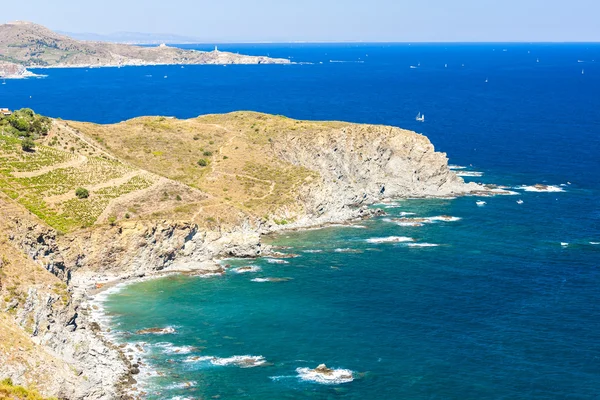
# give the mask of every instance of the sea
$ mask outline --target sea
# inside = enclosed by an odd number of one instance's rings
[[[109,124],[145,114],[188,118],[203,114],[251,110],[313,120],[337,120],[398,126],[425,134],[467,181],[504,185],[515,194],[488,198],[400,199],[375,206],[389,214],[352,225],[278,234],[264,240],[295,257],[222,261],[231,266],[224,276],[195,277],[174,275],[115,287],[100,297],[112,338],[142,364],[136,378],[145,399],[600,399],[600,44],[581,43],[399,44],[220,44],[220,50],[292,59],[296,65],[216,66],[164,66],[35,70],[46,78],[8,81],[0,87],[0,107],[30,107],[43,115]],[[328,374],[315,373],[313,369],[323,363],[333,371]],[[151,328],[163,328],[162,334],[139,332]],[[181,47],[211,50],[209,44]],[[424,114],[425,122],[415,121],[418,113]]]

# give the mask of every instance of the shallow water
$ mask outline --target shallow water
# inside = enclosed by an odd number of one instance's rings
[[[203,113],[250,109],[313,119],[336,119],[397,125],[422,132],[464,172],[482,172],[464,179],[506,185],[519,194],[482,199],[487,203],[479,208],[474,197],[451,200],[409,200],[381,206],[391,215],[362,223],[363,229],[339,227],[278,235],[268,240],[302,256],[281,265],[264,260],[227,261],[235,267],[255,264],[261,270],[204,279],[176,276],[134,284],[108,297],[105,304],[117,341],[147,343],[143,356],[150,369],[163,375],[144,380],[149,399],[186,398],[321,399],[407,399],[558,398],[594,399],[600,392],[600,244],[600,191],[600,63],[600,45],[279,45],[229,46],[243,52],[266,53],[318,64],[289,66],[165,67],[49,71],[46,79],[8,82],[0,87],[0,106],[29,106],[49,115],[108,123],[148,113],[189,117]],[[329,384],[303,380],[297,369],[321,365],[354,371],[352,382]],[[400,226],[391,219],[443,216],[459,217],[455,222],[435,221],[419,227]],[[139,329],[172,326],[174,334],[136,335]],[[562,192],[526,191],[537,182],[558,187]],[[368,239],[406,237],[415,241],[372,242]],[[233,356],[255,356],[256,366]],[[425,124],[413,120],[418,111],[426,114]],[[328,60],[361,61],[365,63],[332,63]]]

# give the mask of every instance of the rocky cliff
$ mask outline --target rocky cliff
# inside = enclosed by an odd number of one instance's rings
[[[0,303],[4,316],[27,332],[28,340],[39,346],[35,354],[45,354],[61,367],[46,392],[68,398],[111,399],[121,395],[121,389],[135,380],[135,360],[127,357],[111,344],[91,316],[90,297],[97,288],[108,282],[172,271],[219,272],[222,267],[212,261],[220,257],[255,257],[270,251],[261,245],[260,235],[278,230],[306,227],[367,217],[375,212],[367,205],[391,198],[456,196],[486,190],[477,184],[466,184],[448,168],[446,154],[437,152],[425,136],[392,127],[331,122],[296,121],[284,117],[244,112],[221,115],[211,115],[183,121],[158,117],[141,118],[114,125],[99,125],[55,120],[48,136],[40,139],[34,153],[23,154],[16,139],[0,135],[2,153],[0,187],[0,226],[5,242],[4,252],[16,260],[15,251],[26,254],[21,270],[39,269],[56,282],[33,285],[15,279],[19,272],[11,271],[11,283],[0,291],[22,293]],[[0,367],[0,374],[9,375],[19,383],[36,383],[21,371],[38,371],[38,378],[48,372],[36,367],[20,368],[22,361]],[[75,187],[87,186],[90,197],[76,198]]]
[[[15,79],[31,77],[35,77],[36,75],[30,72],[23,66],[18,64],[7,62],[0,62],[0,79]]]

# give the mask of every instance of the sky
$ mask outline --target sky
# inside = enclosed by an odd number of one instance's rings
[[[107,34],[117,32],[169,33],[193,37],[205,42],[284,42],[297,41],[320,42],[355,41],[378,42],[382,41],[403,42],[438,41],[448,42],[499,41],[556,41],[600,41],[600,0],[293,0],[137,0],[29,0],[25,2],[5,0],[0,8],[0,22],[23,20],[39,23],[55,30],[70,32]]]

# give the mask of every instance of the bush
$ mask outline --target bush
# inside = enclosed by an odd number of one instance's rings
[[[208,161],[205,159],[202,159],[198,160],[197,164],[202,167],[206,167],[208,165]]]
[[[22,150],[25,151],[32,151],[35,147],[35,143],[31,138],[27,137],[28,138],[23,139],[21,143]]]
[[[204,156],[209,157],[213,155],[212,151],[204,151],[203,154]]]
[[[89,192],[87,189],[83,188],[79,187],[81,188],[77,188],[75,193],[78,198],[83,199],[88,198],[89,196]]]

